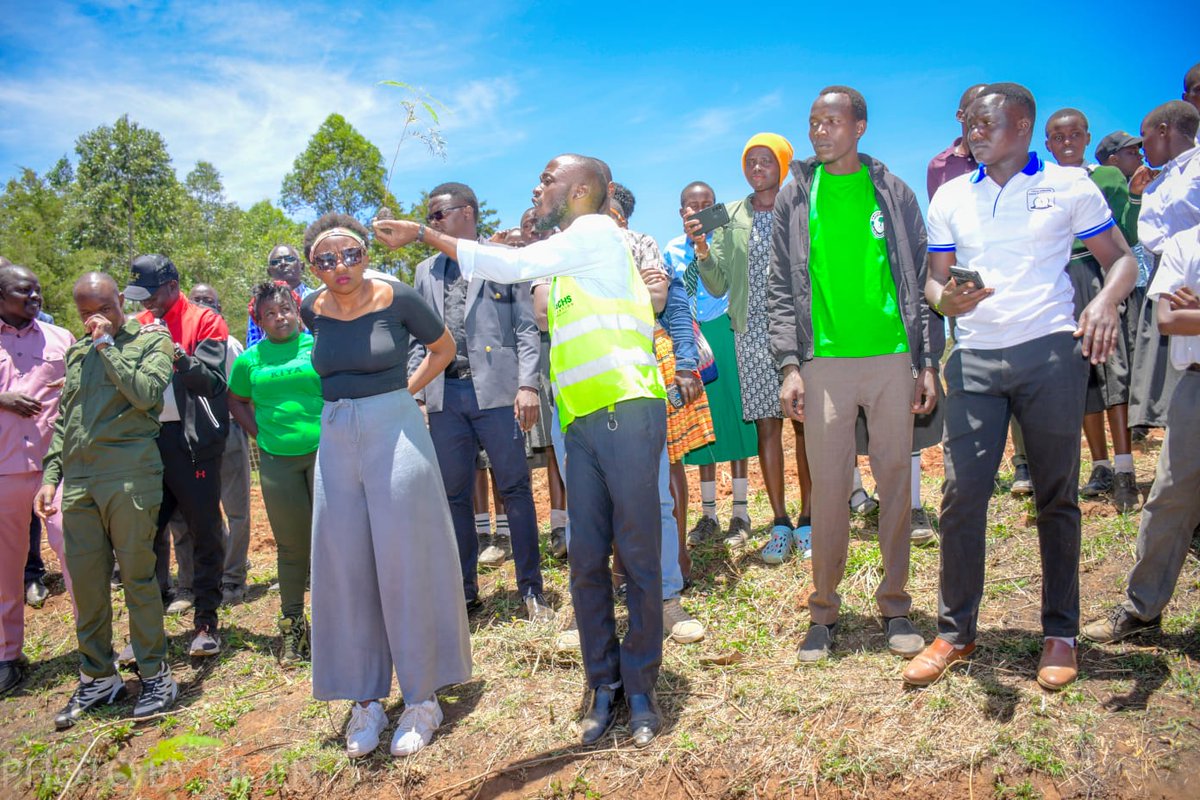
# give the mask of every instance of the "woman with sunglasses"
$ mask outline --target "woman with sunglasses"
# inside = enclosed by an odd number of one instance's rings
[[[305,589],[309,574],[313,484],[322,406],[320,379],[312,366],[312,336],[300,331],[298,297],[283,280],[263,283],[252,289],[251,316],[267,336],[243,352],[233,364],[228,391],[230,414],[257,443],[261,454],[259,470],[263,500],[277,547],[277,564],[281,603],[280,630],[282,642],[281,663],[291,665],[310,658],[309,627],[304,612]]]
[[[455,341],[435,312],[411,287],[396,281],[363,275],[368,266],[367,231],[356,219],[342,214],[325,214],[308,227],[304,237],[304,254],[324,287],[303,300],[300,315],[313,336],[313,366],[320,377],[324,401],[315,475],[312,539],[312,614],[313,692],[317,700],[354,700],[347,729],[347,754],[354,758],[373,752],[388,722],[379,699],[389,696],[393,668],[405,702],[390,748],[394,755],[410,755],[427,745],[443,718],[435,693],[438,688],[467,680],[472,672],[464,596],[447,597],[445,593],[463,585],[454,533],[432,441],[413,395],[446,369],[456,351]],[[409,378],[407,371],[408,350],[413,337],[429,351]]]
[[[296,248],[289,244],[278,244],[270,251],[267,261],[267,275],[273,281],[282,281],[302,299],[314,290],[302,282],[303,264]],[[248,311],[246,346],[248,348],[256,344],[264,338],[264,333],[255,320],[253,306]]]

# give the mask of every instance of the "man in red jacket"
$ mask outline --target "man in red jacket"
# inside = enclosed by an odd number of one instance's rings
[[[220,509],[220,463],[229,426],[226,399],[225,352],[229,329],[220,315],[210,309],[190,302],[180,291],[176,266],[163,255],[143,255],[133,260],[125,298],[141,302],[145,310],[137,318],[143,325],[158,321],[167,328],[176,347],[172,383],[165,393],[158,444],[164,467],[164,488],[155,543],[158,580],[165,596],[169,588],[169,541],[167,523],[178,506],[194,537],[195,575],[194,636],[188,653],[193,656],[218,655],[221,645],[217,629],[217,609],[221,602],[220,583],[225,562]]]

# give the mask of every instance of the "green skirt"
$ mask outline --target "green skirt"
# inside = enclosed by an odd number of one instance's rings
[[[683,464],[697,466],[735,461],[756,456],[758,444],[756,424],[744,421],[733,333],[728,315],[723,315],[699,326],[714,355],[718,370],[718,379],[705,385],[716,438],[715,442],[688,453],[683,460]]]

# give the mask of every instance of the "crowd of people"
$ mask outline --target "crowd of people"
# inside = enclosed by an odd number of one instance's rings
[[[1041,556],[1043,648],[1036,681],[1054,691],[1077,679],[1076,636],[1106,643],[1158,628],[1200,516],[1200,64],[1186,74],[1184,99],[1150,109],[1136,134],[1109,132],[1087,158],[1091,136],[1084,112],[1065,108],[1045,117],[1046,160],[1032,149],[1037,116],[1033,94],[1012,82],[970,86],[956,109],[962,135],[929,162],[927,215],[909,186],[859,147],[868,130],[867,100],[848,85],[823,88],[810,106],[808,158],[776,132],[752,135],[740,155],[749,194],[722,205],[704,180],[680,191],[681,234],[663,246],[629,227],[636,199],[600,159],[568,153],[548,161],[519,226],[482,238],[477,194],[461,182],[433,187],[425,221],[326,214],[309,225],[301,243],[276,245],[248,302],[247,347],[231,338],[216,291],[198,283],[185,296],[175,264],[159,253],[136,257],[124,281],[93,271],[76,280],[72,295],[86,334],[77,341],[45,315],[37,275],[5,261],[0,274],[0,694],[23,683],[24,606],[44,603],[40,540],[43,524],[74,607],[80,682],[53,722],[61,730],[127,691],[118,666],[133,663],[141,679],[135,719],[170,709],[178,693],[168,660],[163,614],[193,614],[188,654],[203,659],[223,652],[217,608],[246,598],[251,440],[278,561],[280,662],[311,662],[314,698],[351,701],[345,748],[352,758],[375,751],[389,722],[382,705],[396,676],[404,702],[390,747],[399,756],[425,748],[443,719],[436,692],[472,675],[468,617],[482,607],[478,571],[511,558],[527,622],[557,627],[557,646],[581,651],[588,692],[579,731],[585,745],[605,737],[626,704],[633,744],[649,745],[664,723],[654,694],[665,641],[698,642],[707,630],[682,604],[691,576],[690,547],[746,548],[755,525],[747,510],[748,462],[756,457],[772,514],[760,560],[811,559],[810,625],[797,651],[800,664],[825,662],[835,649],[852,514],[876,511],[883,575],[876,592],[881,629],[908,685],[928,686],[975,649],[984,582],[988,506],[1012,427],[1014,494],[1033,494]],[[1107,496],[1122,513],[1139,509],[1130,442],[1148,427],[1167,428],[1155,477],[1143,508],[1126,600],[1104,618],[1080,628],[1080,496]],[[910,619],[910,547],[933,542],[941,547],[936,637],[929,644]],[[552,506],[546,555],[569,562],[570,620],[545,595],[530,465],[547,467]],[[370,268],[370,238],[395,249],[420,241],[437,252],[417,266],[412,287]],[[941,444],[946,470],[937,521],[921,501],[921,450]],[[795,433],[799,517],[789,515],[782,435],[786,420]],[[115,650],[110,583],[123,589],[130,642]],[[727,463],[733,490],[728,526],[717,520],[717,465]],[[688,464],[699,467],[701,513],[688,530]],[[1081,490],[1081,430],[1094,468]],[[875,493],[864,487],[856,458],[868,456]],[[629,628],[618,637],[615,606],[624,599]],[[488,477],[495,486],[496,531],[488,514]]]

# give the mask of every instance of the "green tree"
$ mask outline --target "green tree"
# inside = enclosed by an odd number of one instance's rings
[[[70,254],[62,233],[65,203],[63,193],[55,188],[50,180],[41,177],[32,169],[22,167],[20,176],[9,181],[0,197],[0,253],[15,263],[28,267],[37,274],[43,288],[45,310],[53,315],[60,324],[69,325],[76,317],[70,295],[70,289],[74,279]]]
[[[74,186],[72,227],[76,244],[110,253],[109,266],[115,266],[121,253],[128,264],[136,253],[139,240],[154,248],[171,225],[179,198],[177,182],[164,140],[157,132],[140,126],[124,115],[112,126],[101,126],[80,136],[76,143],[76,152],[79,157]]]
[[[380,151],[339,114],[333,113],[325,120],[310,140],[307,147],[294,161],[292,171],[285,176],[281,190],[282,205],[293,214],[306,208],[319,215],[331,212],[345,213],[367,221],[384,202],[386,196],[384,163]]]

